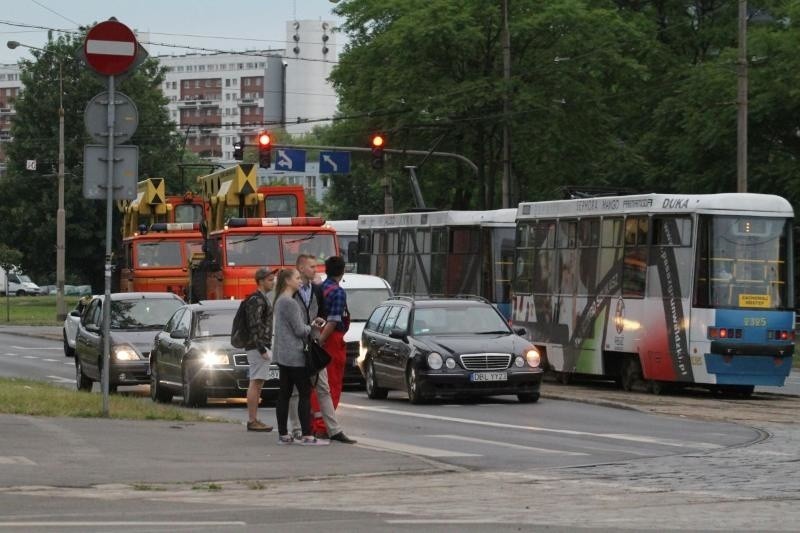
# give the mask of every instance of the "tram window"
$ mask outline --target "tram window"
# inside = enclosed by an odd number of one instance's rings
[[[690,246],[692,234],[692,222],[690,217],[655,217],[653,221],[654,244],[664,246]]]
[[[451,229],[451,252],[457,254],[478,252],[479,243],[479,234],[477,229],[470,228],[468,229]]]
[[[380,253],[387,253],[387,236],[385,232],[376,232],[373,236],[373,246],[372,251]]]
[[[446,255],[442,254],[432,254],[431,259],[430,276],[431,274],[430,285],[430,291],[431,295],[440,295],[444,294],[444,278],[446,266]]]
[[[529,246],[540,248],[553,248],[555,245],[555,238],[556,222],[553,220],[548,220],[544,221],[537,221],[531,228],[531,232],[528,238],[533,238],[527,242]]]
[[[417,251],[421,253],[428,253],[431,251],[430,230],[416,230],[416,239]]]
[[[601,246],[605,248],[609,248],[621,246],[622,242],[621,236],[622,232],[622,218],[604,218],[602,222],[601,242]]]
[[[558,225],[557,242],[557,248],[575,248],[576,244],[577,225],[577,221],[565,221],[561,220]]]
[[[597,247],[599,243],[600,225],[600,219],[584,219],[579,222],[578,231],[578,247]]]
[[[397,253],[398,247],[398,230],[390,230],[386,232],[386,247],[387,252],[391,254],[393,253]]]
[[[361,232],[358,238],[358,243],[359,253],[367,253],[372,251],[372,245],[371,247],[372,242],[370,234]]]
[[[447,253],[447,236],[445,228],[437,228],[433,230],[432,234],[431,251],[434,253]]]

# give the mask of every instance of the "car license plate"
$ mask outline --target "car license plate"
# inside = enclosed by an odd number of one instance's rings
[[[268,380],[278,380],[279,378],[279,369],[269,369],[268,372]]]
[[[508,377],[506,372],[477,372],[470,375],[470,380],[473,382],[500,381],[507,381]]]

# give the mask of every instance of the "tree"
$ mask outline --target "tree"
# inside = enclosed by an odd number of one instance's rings
[[[15,102],[16,114],[11,129],[13,139],[7,146],[8,177],[0,183],[0,195],[8,200],[0,206],[0,217],[4,222],[4,239],[23,253],[22,265],[30,273],[41,278],[54,279],[55,251],[55,217],[57,206],[56,172],[58,148],[59,64],[63,67],[63,103],[65,111],[65,155],[66,265],[67,275],[99,287],[103,284],[103,266],[102,245],[105,233],[105,203],[82,199],[83,145],[90,141],[84,130],[83,112],[88,101],[96,94],[105,90],[104,78],[98,77],[76,59],[84,36],[64,34],[48,41],[43,51],[32,51],[34,59],[20,61],[23,91]],[[179,145],[165,107],[166,101],[160,90],[164,77],[163,70],[153,58],[147,60],[131,75],[118,84],[118,88],[136,103],[139,114],[139,126],[130,143],[140,146],[139,174],[144,177],[168,175],[176,163]],[[39,171],[31,172],[24,169],[26,159],[37,159]]]

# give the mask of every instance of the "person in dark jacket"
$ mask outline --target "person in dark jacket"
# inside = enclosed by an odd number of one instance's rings
[[[274,287],[277,269],[270,271],[265,268],[259,268],[255,273],[255,279],[257,286],[257,290],[247,298],[245,305],[247,325],[250,337],[245,347],[249,365],[249,385],[247,395],[248,421],[246,430],[266,432],[272,431],[272,426],[266,424],[258,418],[258,409],[263,383],[267,379],[272,355],[272,339],[273,311],[267,295]]]

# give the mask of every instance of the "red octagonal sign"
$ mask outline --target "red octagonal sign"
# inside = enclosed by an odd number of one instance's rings
[[[130,28],[115,20],[107,20],[96,25],[88,31],[84,44],[84,53],[89,66],[98,73],[109,76],[123,73],[132,65],[136,57],[137,45],[136,37]]]

